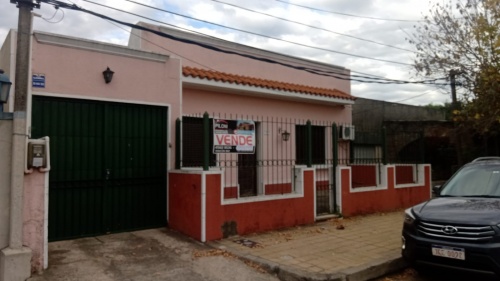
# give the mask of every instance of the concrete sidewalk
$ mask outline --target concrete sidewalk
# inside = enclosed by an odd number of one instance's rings
[[[281,280],[369,280],[403,268],[407,265],[401,258],[401,231],[404,218],[404,211],[399,211],[342,219],[332,219],[307,226],[297,227],[284,230],[231,238],[208,243],[212,247],[225,250],[239,257],[255,262],[271,272],[276,273]]]
[[[228,281],[237,280],[248,281],[349,280],[368,280],[405,267],[400,255],[401,231],[403,220],[403,211],[342,219],[333,219],[306,226],[296,227],[283,230],[230,238],[203,244],[165,228],[137,231],[49,243],[49,268],[40,275],[33,275],[30,281],[55,281],[59,280],[74,281],[119,280],[148,281],[153,280]]]
[[[256,266],[249,266],[226,252],[215,250],[168,229],[163,228],[121,233],[63,241],[49,243],[49,268],[41,274],[34,274],[28,281],[178,281],[182,280],[197,281],[231,281],[235,280],[234,276],[238,276],[237,280],[248,281],[279,281],[275,276],[267,273]]]

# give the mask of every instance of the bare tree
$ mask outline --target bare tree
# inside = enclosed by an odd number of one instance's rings
[[[488,132],[500,122],[500,0],[448,0],[443,4],[438,3],[431,6],[430,15],[425,17],[423,23],[415,27],[415,31],[408,40],[417,47],[418,53],[415,58],[414,67],[418,75],[429,77],[441,77],[451,75],[456,76],[457,82],[458,98],[461,104],[460,108],[454,111],[454,119],[464,125],[470,125],[480,132]]]

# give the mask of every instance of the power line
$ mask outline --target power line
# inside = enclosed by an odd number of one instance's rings
[[[283,41],[283,40],[276,38],[262,35],[250,32],[229,27],[198,19],[180,14],[174,12],[168,11],[155,7],[149,6],[141,3],[135,2],[137,1],[125,0],[133,3],[153,9],[169,13],[183,17],[206,23],[226,28],[244,32],[259,36],[263,36],[271,39]],[[185,30],[205,36],[232,43],[234,42],[229,41],[202,33],[193,30],[175,26],[164,22],[153,20],[154,21],[175,27],[176,28]],[[387,78],[381,76],[357,71],[350,69],[351,73],[357,73],[369,76],[372,76],[370,77],[359,76],[360,78],[364,78],[373,79],[380,78],[383,80]],[[343,75],[347,76],[348,74],[341,73],[337,72],[331,72],[339,75]],[[352,75],[349,76],[358,77],[358,75]],[[285,41],[294,44],[298,44],[293,42]],[[441,79],[435,79],[432,81],[439,80]],[[316,48],[315,46],[310,48]],[[221,3],[225,3],[223,2],[219,1]],[[112,7],[104,6],[110,8]],[[405,65],[410,65],[409,63]],[[151,18],[146,18],[149,19]]]
[[[424,20],[417,20],[397,19],[393,19],[383,18],[364,16],[355,15],[344,13],[343,13],[332,11],[325,10],[311,7],[292,3],[281,0],[276,0],[276,1],[284,3],[290,5],[308,9],[322,12],[340,15],[352,17],[368,19],[379,20],[387,21],[408,22],[421,22]]]
[[[135,36],[140,38],[143,40],[147,41],[147,42],[156,46],[160,48],[176,55],[184,59],[192,62],[212,70],[217,71],[217,70],[207,65],[202,64],[189,58],[182,55],[162,46],[139,35],[135,34],[128,30],[120,26],[113,22],[109,21],[107,21],[117,27],[129,33],[130,33],[131,36]],[[331,72],[340,75],[348,76],[348,74],[346,74],[339,72]],[[367,77],[365,78],[372,79],[377,79],[377,77]],[[362,77],[364,76],[351,75],[349,76]],[[380,78],[385,79],[387,78],[380,77]],[[438,79],[434,79],[434,81],[436,80],[440,80]],[[369,75],[371,74],[367,74],[365,75]],[[410,99],[414,98],[412,97],[413,98],[408,98]]]
[[[63,10],[58,9],[57,5],[55,8],[54,14],[49,18],[45,18],[40,15],[38,16],[42,19],[47,22],[51,24],[55,24],[60,22],[64,19],[65,15]],[[53,20],[58,13],[60,11],[62,14],[61,18],[57,20]],[[33,15],[37,16],[39,15],[35,14]]]
[[[214,38],[215,39],[226,42],[231,43],[235,43],[230,41],[213,36],[209,35],[193,30],[176,26],[174,25],[159,21],[150,19],[151,18],[146,18],[156,22],[157,22],[183,30],[202,35],[206,37]],[[349,69],[351,73],[358,73],[360,74],[369,76],[368,79],[374,79],[378,78],[385,79],[389,79],[382,76],[366,73],[358,71],[351,69]],[[330,73],[341,75],[354,77],[358,77],[358,75],[350,74],[345,74],[341,72],[332,72]],[[171,51],[162,47],[157,45],[159,47],[164,49],[168,51]],[[285,60],[284,61],[290,62],[292,61]],[[180,15],[180,16],[187,17],[187,16]],[[175,13],[171,13],[176,15],[178,15]],[[191,61],[193,61],[187,58],[185,58]],[[360,78],[364,76],[359,76]],[[139,3],[139,5],[143,5],[141,4]],[[209,23],[211,22],[206,22]]]
[[[133,28],[150,32],[159,36],[188,44],[197,45],[197,46],[221,53],[237,55],[251,59],[269,63],[276,64],[295,69],[323,76],[333,77],[342,80],[346,80],[367,83],[392,84],[438,84],[430,80],[426,81],[400,81],[396,80],[384,81],[373,81],[353,79],[326,74],[321,70],[314,69],[305,67],[301,67],[284,63],[270,59],[258,57],[253,55],[243,54],[239,52],[225,50],[211,45],[187,39],[181,38],[162,32],[142,26],[121,21],[99,13],[84,9],[75,5],[70,5],[66,3],[55,0],[42,0],[41,2],[54,5],[58,5],[61,7],[84,12],[101,18],[107,20],[111,21]],[[131,14],[140,17],[149,19],[149,18],[115,8],[109,7],[108,8]],[[98,5],[107,7],[107,6],[99,4]],[[94,2],[85,0],[87,2]],[[157,21],[157,20],[150,19],[150,20]]]
[[[130,33],[131,36],[135,36],[140,38],[145,41],[160,48],[178,56],[184,59],[192,62],[199,65],[211,70],[218,71],[218,70],[194,60],[188,57],[186,57],[152,41],[145,38],[126,29],[111,21],[107,21],[111,24],[125,31],[126,32]],[[340,72],[331,72],[331,73],[339,75],[355,77],[361,78],[376,79],[380,78],[382,80],[386,79],[391,80],[393,80],[379,76],[353,71],[350,72],[354,72],[363,74],[367,75],[371,75],[371,77],[360,76],[351,74],[347,74]],[[433,79],[433,81],[440,80],[438,79]],[[218,39],[219,38],[214,37],[214,38]],[[290,62],[292,61],[284,60]]]
[[[396,103],[401,103],[401,102],[416,98],[422,96],[426,95],[433,92],[430,91],[427,91],[422,94],[417,95],[407,98],[397,101],[393,102]]]
[[[411,97],[396,101],[393,102],[389,101],[380,101],[383,102],[382,104],[373,106],[371,108],[363,110],[362,111],[358,110],[356,112],[352,112],[352,116],[357,115],[374,111],[384,107],[386,105],[383,103],[395,104],[393,103],[398,103],[426,95],[434,92],[431,91],[429,90],[425,92],[424,93],[415,95]],[[415,106],[413,105],[408,105],[411,106]],[[363,97],[358,97],[361,98]]]
[[[230,27],[199,19],[177,13],[173,12],[167,10],[144,4],[140,3],[130,0],[125,0],[145,7],[168,13],[187,18],[201,22],[237,31],[250,34],[267,38],[300,46],[338,54],[360,58],[378,61],[396,64],[403,65],[411,66],[411,64],[394,61],[374,58],[365,56],[348,53],[344,52],[336,51],[324,48],[317,47],[301,43],[291,41],[261,34]],[[83,0],[86,2],[116,10],[131,14],[138,16],[139,15],[128,12],[102,4],[87,0]],[[146,17],[140,16],[141,17],[152,20],[152,19]]]
[[[128,30],[122,27],[114,22],[110,21],[107,21],[111,24],[125,31],[126,32],[130,33],[131,36],[135,36],[140,38],[145,41],[160,48],[178,56],[184,59],[192,62],[211,70],[217,71],[217,70],[207,65],[205,65],[182,55],[171,50],[167,48],[143,37],[141,35],[135,34],[130,30]]]
[[[363,41],[388,47],[409,52],[416,53],[418,53],[416,51],[403,48],[375,41],[354,36],[342,33],[341,33],[326,29],[315,26],[310,25],[295,21],[280,17],[275,16],[267,13],[257,11],[246,8],[233,4],[217,0],[210,0],[214,2],[215,2],[234,7],[240,9],[267,16],[278,19],[280,20],[297,24],[311,28],[331,33]],[[127,1],[136,3],[138,2],[128,0]]]
[[[411,99],[424,95],[428,94],[428,91],[427,93],[421,94],[416,96],[401,100],[402,101],[408,100]],[[77,9],[94,15],[99,16],[99,14],[89,11],[88,11],[81,9]],[[114,20],[110,20],[116,22],[122,24],[120,21],[112,19]],[[162,46],[160,46],[154,43],[155,45],[160,47],[161,48],[166,49]],[[352,80],[356,81],[358,80],[350,79],[348,80]],[[135,25],[129,24],[130,26],[134,26]],[[129,30],[128,32],[132,34],[131,30],[130,32]],[[105,19],[105,15],[104,17],[100,17]],[[371,83],[367,81],[365,81],[368,83]],[[184,58],[187,59],[189,60],[189,58]],[[211,69],[210,67],[207,68]],[[436,85],[438,84],[433,83]],[[77,6],[75,5],[74,5],[75,7]],[[145,40],[144,37],[143,39]],[[333,74],[332,76],[334,77]],[[71,8],[73,8],[72,6]]]
[[[284,64],[273,60],[267,59],[258,58],[259,61],[260,60],[269,62],[272,61],[275,63],[310,72],[314,74],[333,77],[342,80],[346,80],[355,81],[363,83],[395,84],[433,84],[440,85],[440,83],[435,83],[436,81],[446,79],[444,78],[439,78],[426,80],[414,81],[409,81],[392,79],[384,78],[377,78],[364,76],[354,75],[349,75],[342,73],[337,72],[320,70],[304,67],[299,67],[291,65]],[[118,11],[136,16],[153,21],[176,27],[176,26],[144,16],[105,5],[88,0],[83,1]],[[157,10],[164,11],[164,10],[159,8],[146,5],[132,1],[126,0],[137,4]],[[371,81],[354,79],[350,78],[351,76],[374,80],[381,80],[379,81]],[[239,52],[234,51],[233,54],[237,54],[243,56],[247,56],[251,57],[256,58],[255,56],[251,55],[242,55],[240,50]],[[205,34],[194,31],[189,29],[181,28],[182,29],[197,33],[206,36]],[[336,75],[350,76],[348,78],[340,77]],[[208,36],[222,41],[226,41],[212,36]],[[228,52],[226,49],[224,52]]]

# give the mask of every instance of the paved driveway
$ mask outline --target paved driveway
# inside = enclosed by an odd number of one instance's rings
[[[131,232],[49,243],[49,267],[42,275],[35,275],[28,280],[35,281],[76,280],[80,281],[135,280],[139,281],[146,280],[191,280],[195,281],[222,280],[240,280],[265,281],[278,280],[277,278],[267,273],[254,264],[247,264],[230,254],[226,252],[209,248],[202,244],[186,238],[167,229],[152,229],[141,231]]]

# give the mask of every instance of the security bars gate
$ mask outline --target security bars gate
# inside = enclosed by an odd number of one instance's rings
[[[167,111],[165,107],[44,97],[33,96],[32,138],[49,136],[51,140],[51,167],[49,187],[49,241],[58,240],[132,230],[164,226],[166,222],[166,143]]]

